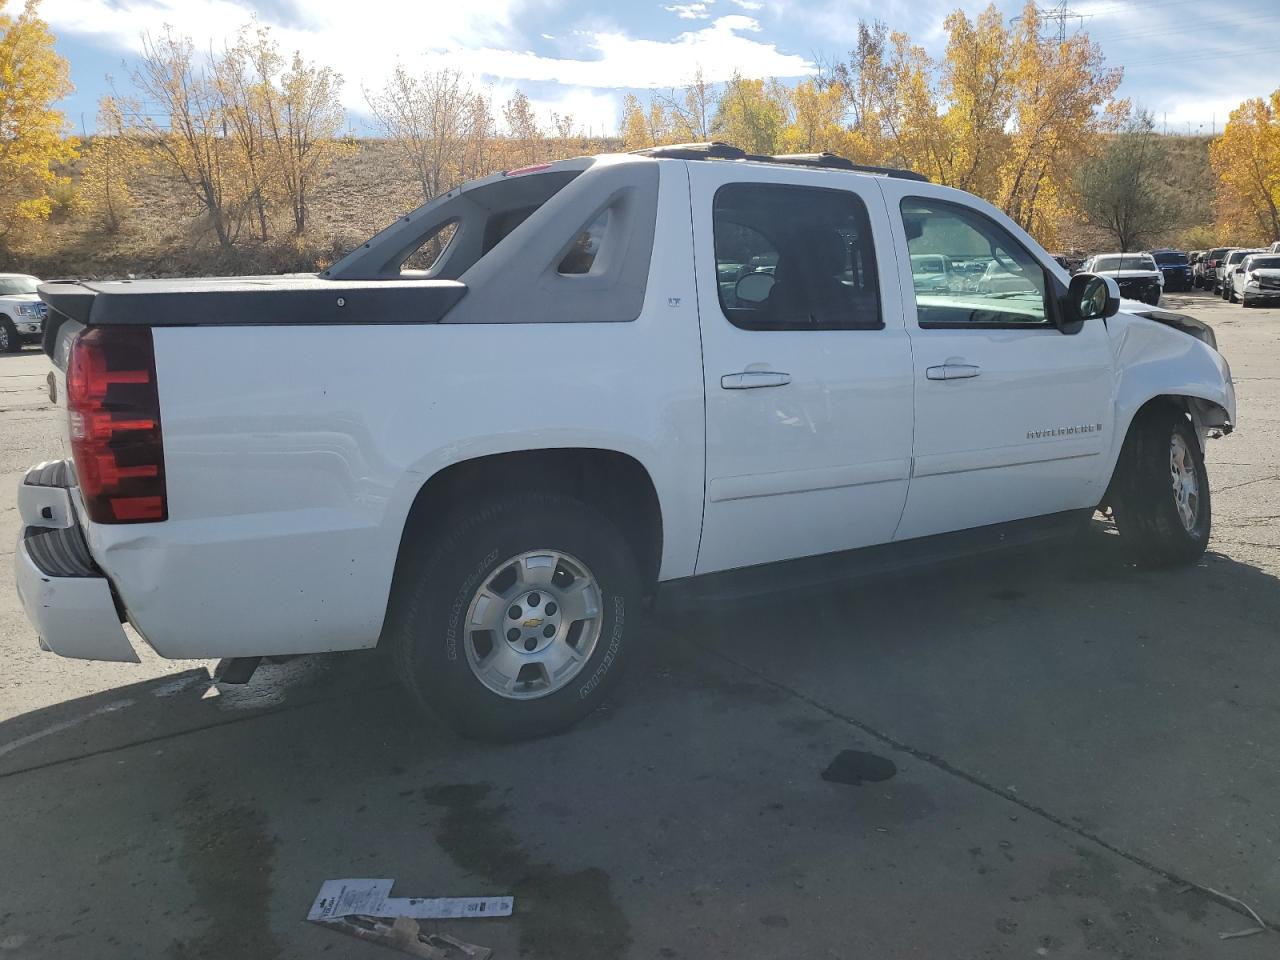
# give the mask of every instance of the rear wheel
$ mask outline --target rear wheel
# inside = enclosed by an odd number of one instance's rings
[[[1130,428],[1117,469],[1117,482],[1110,498],[1122,540],[1140,562],[1148,566],[1166,566],[1193,563],[1205,552],[1212,526],[1209,486],[1200,443],[1189,419],[1172,405],[1159,404],[1141,411]]]
[[[13,353],[19,352],[22,347],[21,337],[10,319],[4,316],[0,316],[0,352]]]
[[[615,525],[596,509],[573,498],[549,494],[523,494],[496,499],[452,520],[429,548],[406,557],[392,599],[387,633],[399,677],[422,705],[439,714],[463,735],[483,740],[512,741],[547,735],[567,728],[595,710],[621,672],[638,611],[639,580],[630,547]]]

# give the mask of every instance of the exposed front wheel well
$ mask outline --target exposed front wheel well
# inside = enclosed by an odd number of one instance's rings
[[[1190,420],[1202,445],[1204,432],[1217,429],[1227,434],[1233,429],[1227,411],[1218,404],[1200,398],[1171,394],[1152,397],[1137,410],[1127,426],[1125,438],[1126,443],[1134,425],[1141,422],[1145,414],[1156,408],[1168,408],[1176,411]],[[1100,506],[1105,507],[1112,503],[1118,476],[1124,465],[1124,457],[1119,457],[1114,467],[1112,476]]]
[[[663,538],[661,512],[656,490],[647,470],[637,459],[616,451],[593,448],[553,448],[489,455],[455,463],[434,474],[419,491],[407,517],[397,559],[397,571],[402,570],[407,552],[432,542],[449,519],[483,501],[515,493],[540,493],[566,495],[588,503],[618,525],[631,547],[647,593],[657,581]]]

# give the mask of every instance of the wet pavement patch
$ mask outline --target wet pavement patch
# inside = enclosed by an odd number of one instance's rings
[[[839,753],[822,772],[821,777],[824,781],[849,785],[860,785],[865,782],[880,782],[892,778],[898,770],[892,760],[875,754],[854,750],[846,750]]]
[[[494,886],[493,893],[515,895],[515,919],[520,927],[520,954],[544,960],[577,960],[588,957],[599,960],[622,957],[630,943],[629,922],[611,894],[609,874],[597,868],[566,872],[551,864],[534,862],[503,823],[507,806],[489,802],[490,785],[473,783],[436,786],[423,790],[424,801],[444,811],[435,831],[438,845],[460,868],[483,877]]]
[[[282,952],[269,927],[267,914],[270,898],[275,839],[266,832],[266,819],[260,810],[242,803],[213,804],[206,788],[197,788],[188,794],[181,827],[183,839],[182,862],[195,895],[196,910],[208,916],[199,934],[173,943],[168,954],[174,960],[213,960],[231,956],[243,960],[273,960]]]

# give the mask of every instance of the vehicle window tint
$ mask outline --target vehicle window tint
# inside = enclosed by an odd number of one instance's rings
[[[1051,322],[1048,306],[1045,268],[1003,228],[978,212],[953,204],[917,198],[904,198],[901,208],[912,266],[913,289],[920,326],[1013,325],[1046,325]]]
[[[572,275],[589,273],[595,261],[608,226],[611,211],[607,209],[599,214],[578,236],[558,266],[558,273]]]
[[[856,193],[820,188],[745,183],[722,186],[714,196],[713,221],[717,286],[721,307],[728,320],[741,328],[759,330],[816,329],[880,329],[882,325],[874,249],[866,207]]]

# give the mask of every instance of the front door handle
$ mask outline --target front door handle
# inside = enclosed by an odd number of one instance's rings
[[[930,380],[948,380],[974,378],[980,375],[980,367],[974,364],[949,362],[943,364],[926,368],[926,377]]]
[[[723,389],[754,389],[758,388],[782,386],[790,383],[791,378],[788,373],[772,371],[748,370],[741,372],[722,376],[721,383]]]

